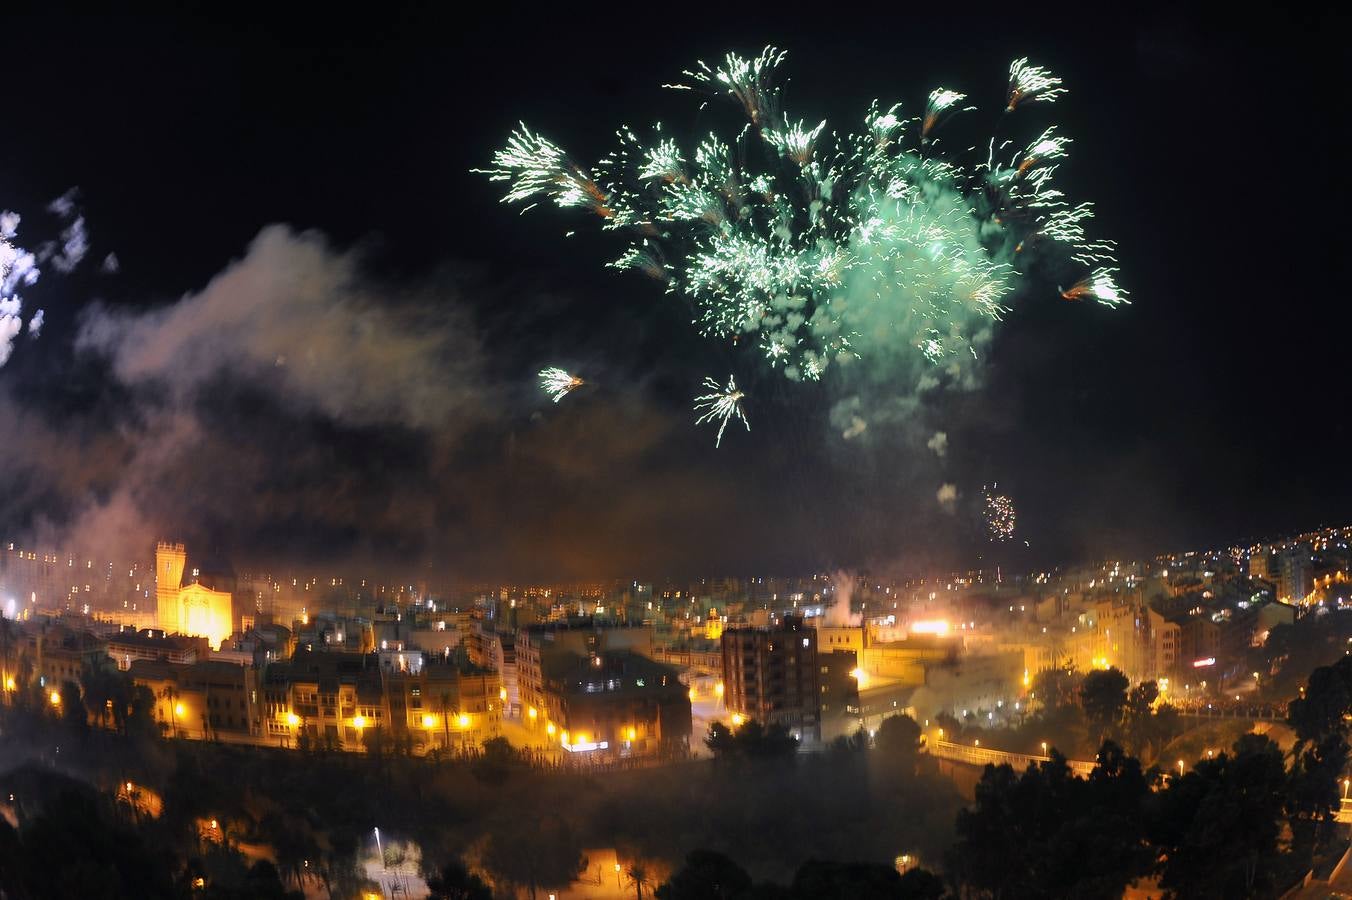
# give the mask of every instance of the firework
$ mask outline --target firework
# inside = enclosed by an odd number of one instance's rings
[[[943,88],[932,91],[929,95],[925,114],[921,126],[921,134],[922,140],[928,140],[932,134],[951,113],[955,111],[957,104],[966,98],[965,94]],[[966,107],[970,111],[976,107]]]
[[[1031,65],[1026,57],[1012,63],[1010,67],[1007,110],[1012,112],[1021,104],[1036,101],[1052,102],[1067,91],[1061,86],[1062,80],[1043,68]]]
[[[1076,284],[1063,296],[1090,296],[1111,306],[1127,301],[1113,280],[1112,243],[1086,237],[1093,206],[1068,201],[1052,179],[1071,142],[1049,127],[1028,144],[991,143],[985,160],[939,155],[933,135],[967,98],[948,88],[930,92],[922,117],[904,118],[900,105],[870,105],[861,128],[842,132],[787,117],[775,78],[786,54],[770,47],[753,59],[730,54],[716,67],[700,62],[676,88],[735,99],[749,122],[731,134],[713,133],[688,143],[656,126],[647,140],[628,127],[619,130],[619,146],[588,170],[544,137],[520,125],[485,173],[508,186],[504,200],[590,210],[603,219],[602,228],[631,236],[626,249],[610,266],[644,272],[691,305],[691,321],[703,336],[760,352],[764,364],[794,381],[819,381],[838,363],[860,360],[883,366],[915,359],[940,367],[939,376],[964,385],[1035,247],[1037,257]],[[1059,78],[1023,59],[1011,65],[1007,112],[1033,101],[1053,101],[1065,91]],[[917,367],[903,366],[908,378],[919,379]]]
[[[584,380],[559,368],[551,367],[540,370],[539,377],[542,388],[556,404],[566,395],[586,383]]]
[[[1104,267],[1099,267],[1067,289],[1062,291],[1062,297],[1068,300],[1076,301],[1084,299],[1092,299],[1109,308],[1114,308],[1128,302],[1126,292],[1116,282],[1114,277],[1116,270]]]
[[[1016,519],[1015,507],[1012,499],[1005,495],[994,492],[998,487],[997,483],[989,488],[983,487],[983,514],[989,540],[993,542],[1005,542],[1014,538]]]
[[[733,53],[728,53],[722,67],[714,70],[702,61],[697,62],[695,70],[688,70],[683,73],[703,87],[717,91],[721,88],[738,100],[752,124],[758,127],[775,127],[779,120],[779,100],[780,90],[773,82],[773,73],[787,54],[773,47],[766,47],[759,56],[753,59],[745,59]],[[671,87],[690,89],[689,86],[675,85]]]
[[[721,440],[729,420],[735,417],[739,419],[749,432],[749,423],[742,408],[743,392],[736,387],[735,376],[730,375],[726,387],[720,387],[719,383],[711,378],[705,378],[703,386],[710,393],[694,398],[694,409],[702,414],[696,418],[696,424],[718,421],[719,427],[715,447],[721,446]]]
[[[604,217],[611,217],[613,213],[606,204],[607,193],[600,188],[587,171],[575,163],[556,145],[547,139],[533,133],[522,123],[509,139],[506,148],[494,155],[492,169],[473,170],[487,175],[491,181],[510,181],[512,185],[503,202],[515,202],[540,195],[551,199],[560,207],[576,207],[588,209]]]

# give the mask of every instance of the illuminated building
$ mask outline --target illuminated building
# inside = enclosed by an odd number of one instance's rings
[[[255,668],[226,662],[202,661],[186,665],[176,665],[168,662],[137,659],[131,663],[129,673],[134,683],[149,689],[155,696],[154,715],[169,735],[190,739],[212,740],[227,736],[241,738],[261,736],[261,707]]]
[[[136,660],[162,660],[175,665],[188,665],[207,658],[209,654],[208,639],[183,635],[169,635],[151,630],[136,632],[130,630],[107,636],[107,654],[115,663],[119,670],[127,671]]]
[[[178,603],[178,592],[181,586],[186,562],[186,550],[184,545],[159,542],[156,547],[155,558],[155,583],[158,624],[166,633],[175,633],[180,631],[180,613]]]
[[[299,650],[290,662],[267,666],[264,683],[263,732],[274,743],[294,747],[303,737],[314,745],[361,752],[373,738],[404,743],[413,753],[474,748],[501,731],[501,707],[496,673],[479,670],[464,670],[437,657],[425,659],[416,651],[391,651],[384,655]],[[397,664],[402,653],[406,665]],[[414,655],[419,662],[408,664]]]
[[[822,739],[828,741],[838,736],[851,734],[860,727],[859,703],[861,690],[867,685],[867,677],[857,666],[857,654],[853,649],[819,652],[817,657],[819,670],[820,692],[820,716]]]
[[[186,562],[185,545],[160,542],[156,548],[156,597],[158,625],[167,634],[179,633],[206,637],[214,649],[233,633],[232,619],[233,597],[229,590],[216,590],[202,583],[201,569],[192,570],[189,584],[183,585]]]
[[[546,648],[542,654],[544,704],[540,707],[547,729],[552,726],[563,750],[578,759],[684,754],[691,734],[691,706],[686,686],[680,682],[675,669],[624,649],[585,655],[568,650]]]
[[[1272,581],[1271,557],[1267,548],[1260,546],[1252,552],[1249,561],[1249,576],[1254,579]]]
[[[1153,669],[1156,675],[1167,675],[1181,670],[1181,630],[1178,623],[1170,620],[1153,609],[1148,609],[1147,613],[1153,648]]]
[[[6,647],[5,678],[17,678],[16,687],[24,683],[23,673],[27,672],[31,681],[44,688],[58,688],[66,682],[80,682],[86,671],[108,665],[106,644],[95,635],[56,624],[25,623],[18,626],[18,640]]]
[[[777,627],[729,629],[722,634],[722,661],[726,708],[731,712],[767,725],[780,724],[805,741],[820,741],[820,683],[816,630],[803,624],[802,617],[785,616]]]
[[[1278,587],[1278,599],[1285,603],[1299,604],[1310,594],[1313,589],[1310,555],[1304,547],[1298,545],[1287,550],[1281,554]]]
[[[523,708],[545,709],[546,703],[542,655],[547,650],[566,651],[587,657],[624,649],[651,659],[653,652],[652,628],[644,625],[603,624],[590,617],[580,617],[558,622],[540,623],[523,628],[516,634],[514,650],[518,690]]]

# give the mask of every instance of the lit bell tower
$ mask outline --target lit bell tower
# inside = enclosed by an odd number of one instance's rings
[[[181,631],[179,603],[179,594],[186,562],[186,550],[184,544],[172,544],[165,542],[159,542],[156,547],[155,584],[157,607],[157,624],[167,635]]]

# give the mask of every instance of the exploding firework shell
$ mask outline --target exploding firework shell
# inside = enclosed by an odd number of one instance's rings
[[[833,363],[914,353],[956,379],[976,359],[991,322],[1000,319],[1030,250],[1065,257],[1087,272],[1061,295],[1115,306],[1128,301],[1114,278],[1113,244],[1085,237],[1093,206],[1069,203],[1052,178],[1070,142],[1050,128],[1004,160],[1005,142],[977,165],[937,154],[931,135],[966,97],[945,88],[930,93],[923,118],[903,118],[899,106],[870,105],[861,130],[840,132],[784,117],[775,76],[786,54],[771,47],[752,59],[730,54],[716,67],[702,62],[686,73],[692,83],[671,86],[734,98],[749,122],[731,138],[708,134],[689,152],[658,126],[647,143],[628,127],[619,129],[619,146],[590,172],[550,141],[520,125],[486,173],[508,185],[505,201],[551,200],[560,207],[587,209],[603,218],[603,228],[632,235],[629,246],[611,266],[643,272],[690,301],[694,326],[707,337],[758,349],[767,365],[794,380],[822,379]],[[1060,79],[1022,58],[1011,64],[1007,112],[1033,101],[1050,102],[1065,92]]]

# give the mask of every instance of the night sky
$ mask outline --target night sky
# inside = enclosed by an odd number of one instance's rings
[[[361,18],[229,19],[217,13],[166,19],[5,14],[7,111],[0,149],[0,207],[23,212],[22,242],[31,246],[60,230],[46,204],[75,186],[93,248],[75,274],[43,280],[25,299],[47,311],[39,339],[21,338],[0,380],[0,535],[122,557],[166,536],[251,564],[522,578],[818,571],[839,566],[904,571],[990,559],[1017,566],[1227,542],[1352,520],[1349,430],[1346,18],[1161,12],[1109,20],[1057,16],[1050,8],[944,20],[933,14],[754,17],[661,6],[665,22],[627,13],[452,13],[364,7]],[[1114,238],[1133,305],[1115,312],[1060,300],[1054,285],[1026,285],[996,336],[981,388],[927,399],[905,423],[846,440],[831,415],[830,386],[798,386],[749,371],[751,433],[732,426],[718,451],[710,429],[694,427],[688,404],[703,376],[729,371],[731,351],[698,338],[681,303],[638,275],[604,269],[622,245],[582,214],[500,205],[501,189],[475,174],[521,119],[589,161],[607,151],[615,127],[658,120],[686,137],[707,127],[689,96],[660,90],[694,62],[769,44],[788,50],[786,104],[795,116],[850,126],[874,97],[918,109],[931,86],[957,87],[989,114],[999,109],[1009,60],[1026,55],[1064,78],[1070,94],[1035,114],[1075,139],[1060,178],[1071,197],[1096,201],[1095,234]],[[996,482],[1018,505],[1018,541],[991,554],[976,514],[982,483]],[[594,382],[556,406],[539,393],[534,374],[557,364]],[[956,484],[961,501],[949,512],[934,500],[940,484]],[[925,446],[936,430],[949,438],[942,458]],[[98,271],[110,251],[120,270]]]

